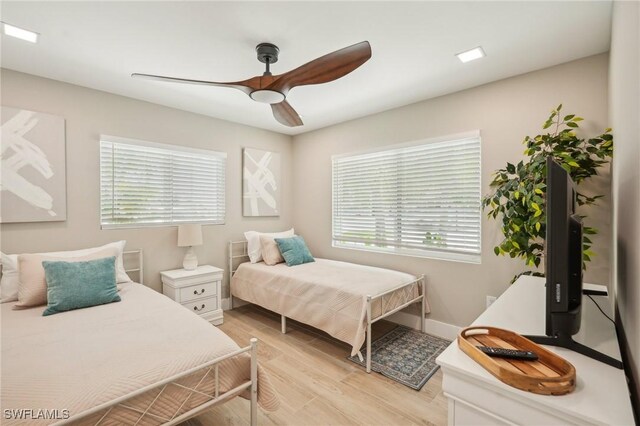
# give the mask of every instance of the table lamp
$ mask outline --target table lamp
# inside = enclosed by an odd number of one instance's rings
[[[203,241],[202,236],[202,228],[200,224],[186,224],[184,225],[179,225],[178,230],[178,247],[189,247],[183,259],[183,268],[187,270],[193,270],[197,268],[198,264],[197,257],[192,246],[197,246],[202,245]]]

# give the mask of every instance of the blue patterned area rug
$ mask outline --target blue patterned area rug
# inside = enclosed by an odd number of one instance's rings
[[[420,390],[439,368],[435,361],[437,357],[451,342],[444,339],[438,338],[404,326],[399,326],[372,342],[372,353],[371,366],[372,370],[377,372],[415,390]],[[348,357],[348,359],[364,367],[366,362],[361,362],[357,356]],[[363,352],[366,361],[366,348]]]

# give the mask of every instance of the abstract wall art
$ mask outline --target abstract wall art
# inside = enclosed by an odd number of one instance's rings
[[[244,148],[243,153],[243,216],[279,216],[280,190],[280,154],[263,150],[248,148]]]
[[[43,113],[2,106],[1,112],[0,171],[0,223],[59,221],[66,221],[66,179],[65,122],[62,117]]]

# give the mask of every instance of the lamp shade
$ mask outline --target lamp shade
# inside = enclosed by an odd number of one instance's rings
[[[179,225],[178,230],[178,246],[181,247],[195,246],[202,245],[203,241],[202,234],[202,228],[200,224],[186,224],[184,225]]]

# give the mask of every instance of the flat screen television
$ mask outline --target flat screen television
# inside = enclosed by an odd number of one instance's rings
[[[550,157],[547,160],[547,191],[546,206],[547,210],[545,272],[547,280],[546,305],[546,335],[551,336],[566,333],[573,335],[579,332],[581,317],[582,285],[582,267],[583,227],[581,217],[576,214],[576,191],[574,183],[568,173]]]
[[[546,163],[546,238],[545,261],[546,293],[546,319],[545,336],[526,336],[537,343],[567,348],[618,368],[622,368],[621,362],[574,341],[572,337],[580,330],[582,308],[583,260],[583,226],[581,217],[576,213],[577,199],[576,187],[569,174],[549,156]]]

